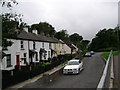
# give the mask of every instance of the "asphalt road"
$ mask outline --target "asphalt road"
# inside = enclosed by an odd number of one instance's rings
[[[26,85],[22,88],[96,88],[102,75],[102,73],[104,69],[105,65],[105,61],[103,59],[100,55],[102,54],[100,53],[96,53],[91,57],[86,57],[83,59],[84,69],[85,70],[81,71],[81,73],[77,75],[63,75],[62,72],[58,75],[57,76],[54,80],[51,80],[47,81],[47,79],[41,79],[33,83],[31,83],[27,85]]]

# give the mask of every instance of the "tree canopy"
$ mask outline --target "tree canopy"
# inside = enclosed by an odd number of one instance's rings
[[[69,33],[68,35],[67,30],[60,30],[62,31],[58,31],[55,35],[56,38],[58,39],[65,40],[69,40]]]
[[[80,43],[80,41],[84,38],[77,33],[75,33],[69,36],[71,42],[72,41],[74,43]]]
[[[53,26],[46,22],[41,22],[38,24],[32,24],[31,27],[31,31],[34,29],[38,30],[38,34],[45,33],[45,34],[49,34],[50,36],[54,36],[56,32]]]
[[[105,29],[101,30],[97,33],[95,38],[92,39],[92,42],[90,46],[90,49],[97,51],[102,50],[100,51],[104,50],[109,49],[107,50],[112,49],[117,49],[118,47],[119,44],[120,46],[120,42],[118,40],[120,37],[120,31],[118,27],[117,27],[113,29]]]

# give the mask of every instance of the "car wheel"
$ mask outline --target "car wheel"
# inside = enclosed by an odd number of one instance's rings
[[[78,75],[80,73],[81,69],[79,67]]]

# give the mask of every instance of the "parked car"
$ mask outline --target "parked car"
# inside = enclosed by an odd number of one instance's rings
[[[87,57],[91,57],[93,55],[89,52],[88,52],[84,55]]]
[[[90,51],[90,52],[93,56],[94,52],[94,51]]]
[[[79,74],[80,72],[83,68],[83,62],[78,59],[75,59],[68,61],[66,65],[63,70],[63,74]]]

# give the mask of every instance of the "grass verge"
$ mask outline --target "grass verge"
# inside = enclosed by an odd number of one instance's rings
[[[104,58],[107,60],[109,56],[110,52],[105,52],[107,53],[103,53],[102,56]],[[120,52],[116,51],[115,51],[111,54],[113,54],[113,56],[120,54]]]

